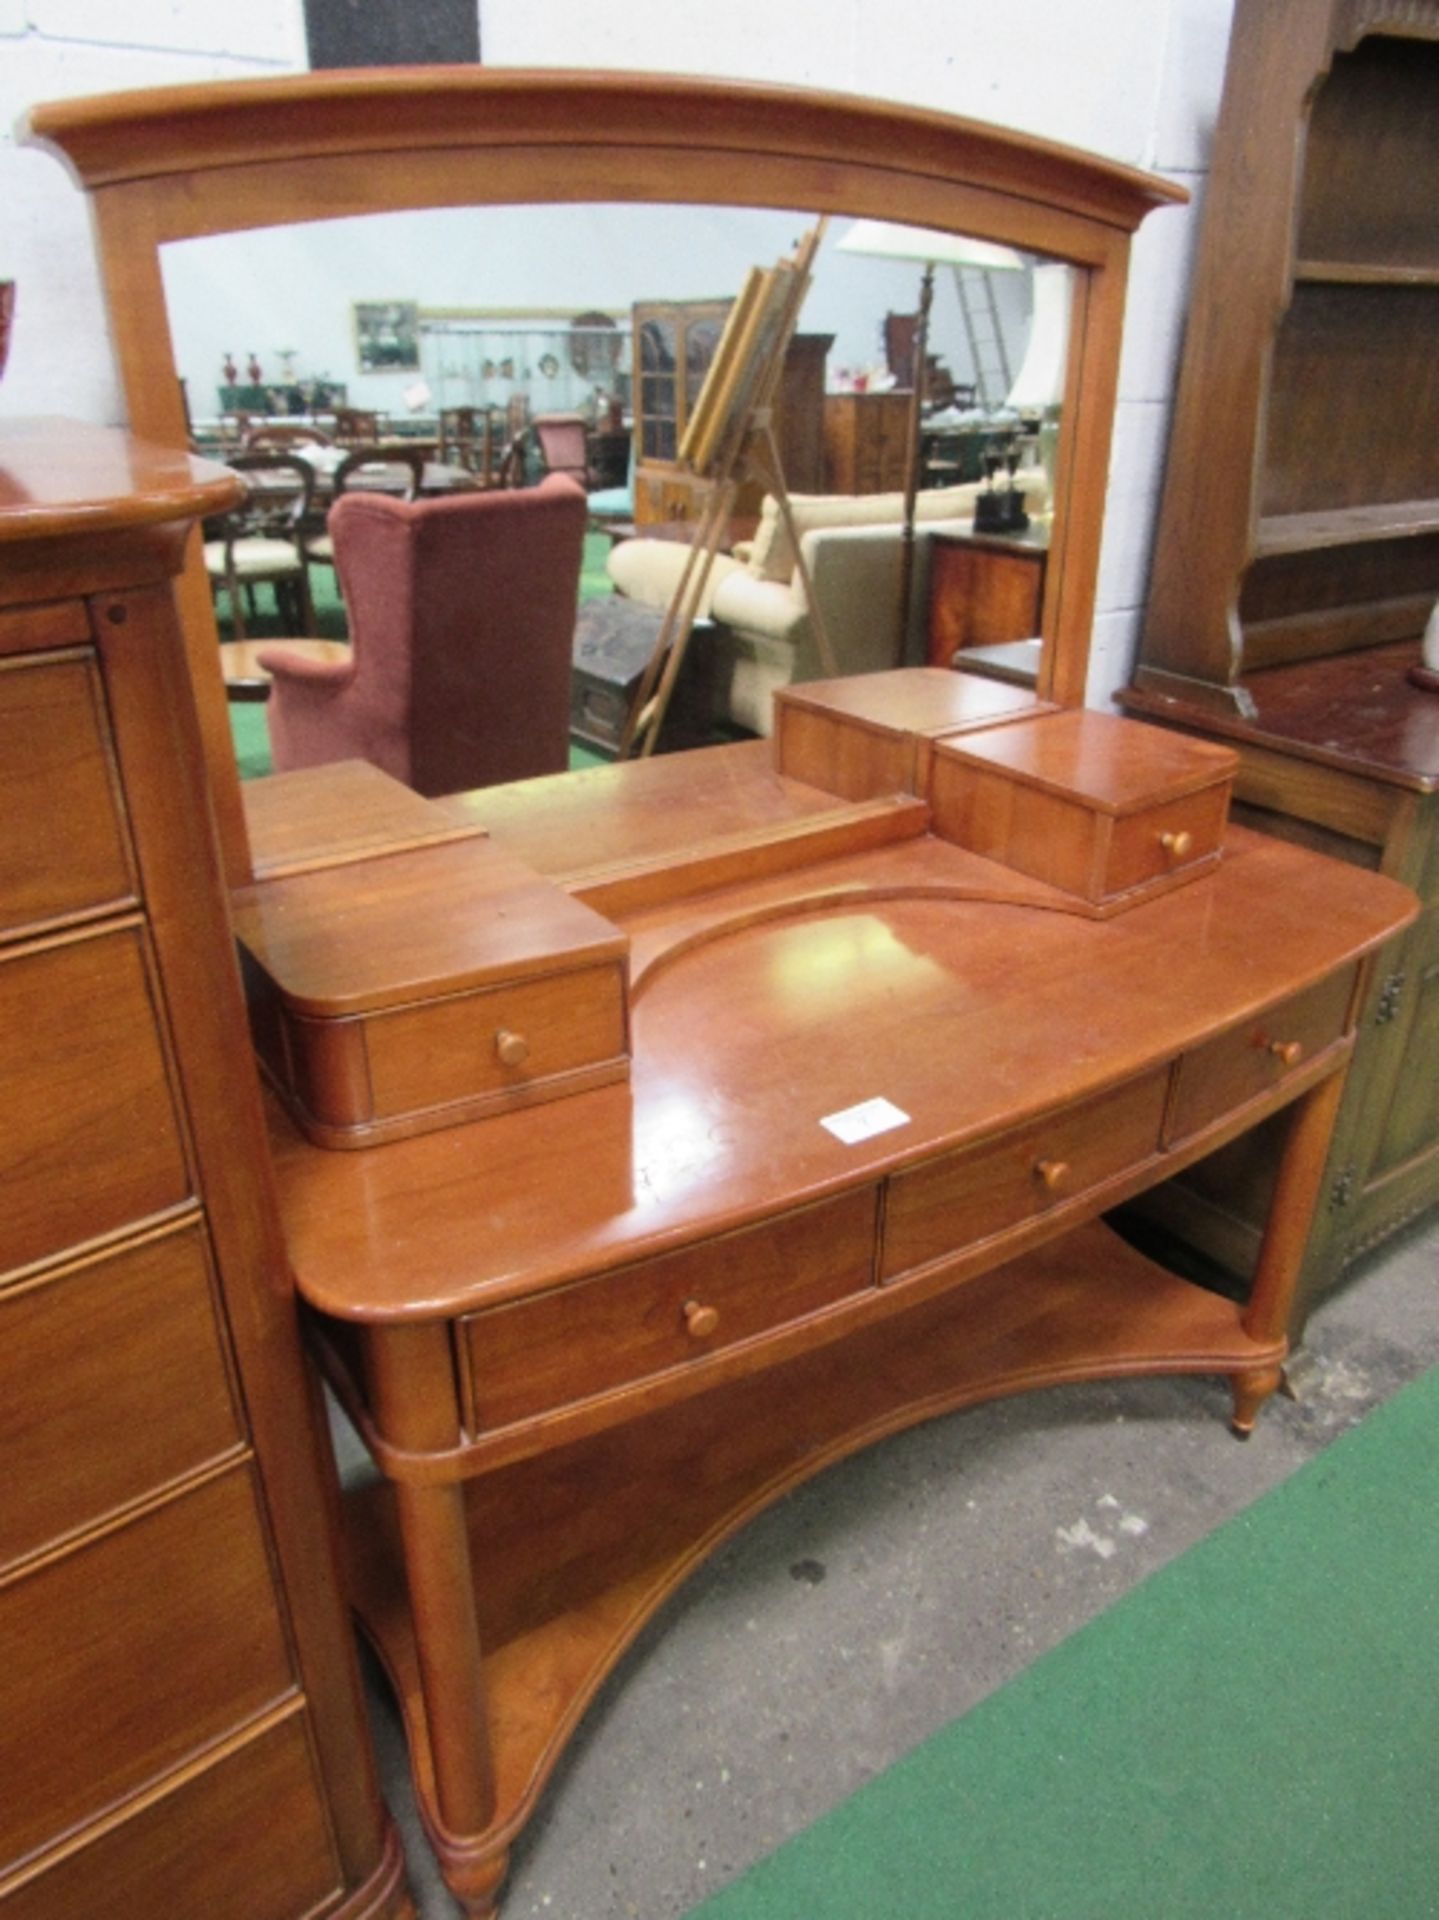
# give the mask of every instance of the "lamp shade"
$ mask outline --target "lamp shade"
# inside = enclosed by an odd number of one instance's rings
[[[1029,264],[1024,255],[1013,248],[945,231],[864,218],[855,221],[837,243],[838,250],[880,257],[999,270],[1022,270]]]

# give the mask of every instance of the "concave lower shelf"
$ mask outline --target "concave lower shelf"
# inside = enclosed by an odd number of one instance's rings
[[[1254,557],[1259,558],[1425,535],[1439,530],[1439,497],[1416,500],[1378,503],[1265,517],[1258,524]]]
[[[526,1818],[583,1710],[645,1622],[716,1546],[769,1503],[831,1463],[907,1426],[958,1407],[1028,1389],[1083,1379],[1165,1373],[1232,1373],[1279,1363],[1283,1345],[1247,1337],[1236,1305],[1168,1273],[1097,1221],[922,1302],[879,1327],[566,1448],[504,1467],[464,1485],[496,1781],[496,1812],[488,1831],[461,1843],[472,1860],[501,1852]],[[346,1515],[352,1601],[397,1690],[426,1817],[435,1828],[435,1787],[391,1486],[377,1482],[349,1494]]]

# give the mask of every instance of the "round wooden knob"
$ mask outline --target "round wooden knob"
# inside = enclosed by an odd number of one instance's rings
[[[1164,851],[1173,859],[1183,859],[1190,853],[1193,842],[1191,833],[1186,830],[1162,832],[1160,836],[1160,844]]]
[[[1066,1179],[1070,1171],[1069,1163],[1062,1160],[1040,1159],[1035,1165],[1034,1170],[1035,1176],[1043,1187],[1050,1192],[1056,1191]]]
[[[528,1059],[530,1049],[528,1040],[523,1034],[513,1030],[501,1029],[495,1035],[495,1051],[498,1059],[506,1067],[519,1067]]]
[[[1298,1064],[1303,1057],[1304,1049],[1302,1043],[1296,1040],[1285,1041],[1273,1040],[1268,1043],[1268,1050],[1284,1067],[1289,1068]]]
[[[684,1303],[683,1312],[686,1329],[692,1338],[703,1339],[713,1334],[718,1327],[720,1315],[716,1307],[692,1299]]]

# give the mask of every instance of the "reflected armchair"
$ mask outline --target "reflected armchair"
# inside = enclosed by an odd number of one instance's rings
[[[568,763],[571,662],[585,517],[584,493],[572,480],[554,475],[532,489],[467,493],[411,503],[379,495],[349,492],[334,505],[328,522],[351,628],[352,659],[317,666],[275,644],[259,656],[274,680],[267,712],[273,763],[282,772],[348,758],[365,758],[422,794],[431,796],[564,770]]]

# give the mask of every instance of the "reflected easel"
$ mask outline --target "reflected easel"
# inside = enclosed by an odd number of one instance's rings
[[[801,240],[793,255],[768,269],[752,268],[731,311],[679,450],[679,464],[709,484],[680,579],[637,690],[619,750],[621,760],[654,752],[715,559],[723,541],[740,487],[756,481],[775,498],[794,550],[821,663],[828,675],[838,671],[794,523],[773,423],[773,409],[786,355],[812,275],[813,262],[828,221],[823,217]]]

